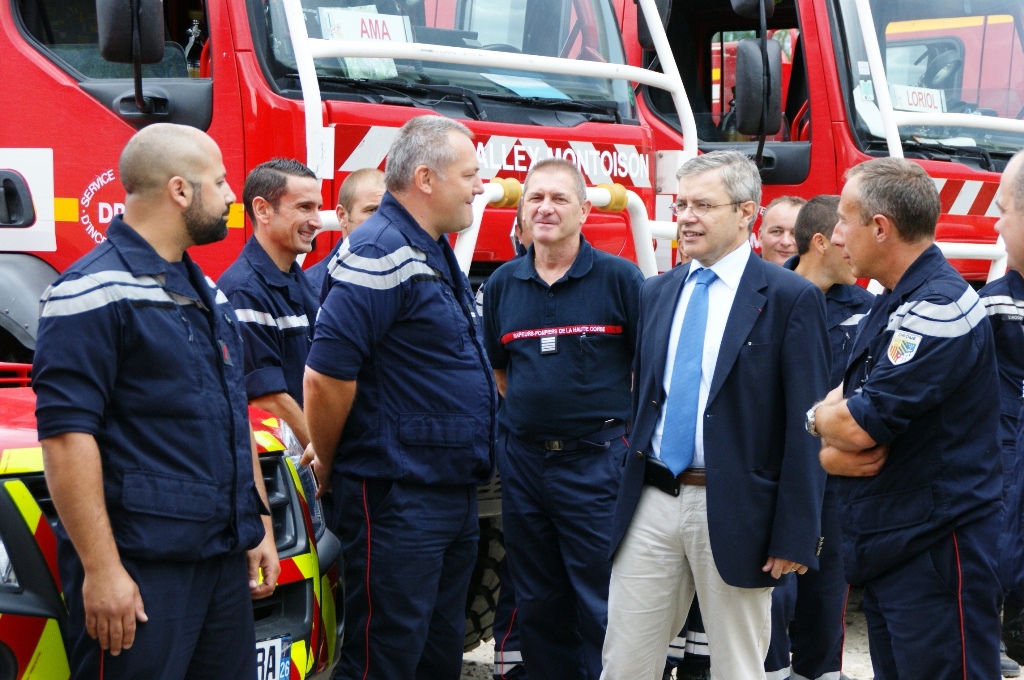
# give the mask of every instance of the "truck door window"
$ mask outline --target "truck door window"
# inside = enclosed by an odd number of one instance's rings
[[[25,30],[42,52],[58,65],[78,79],[132,79],[132,65],[107,62],[99,54],[95,0],[15,0],[15,8]],[[189,3],[165,4],[165,15],[167,39],[163,58],[159,63],[143,65],[143,78],[194,78],[200,76],[200,56],[208,34],[201,2]],[[186,56],[186,47],[190,48]]]

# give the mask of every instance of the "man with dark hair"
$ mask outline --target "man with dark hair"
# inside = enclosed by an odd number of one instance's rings
[[[56,530],[61,583],[68,612],[65,641],[72,678],[222,678],[250,680],[256,675],[252,600],[272,594],[280,571],[258,458],[251,439],[242,371],[242,348],[232,307],[185,250],[226,237],[228,208],[234,199],[217,145],[207,134],[183,125],[153,124],[134,134],[121,155],[120,176],[126,190],[125,212],[110,223],[106,241],[70,267],[43,295],[33,375],[37,420],[47,482],[60,521]]]
[[[340,228],[340,240],[327,256],[306,270],[307,277],[319,294],[331,263],[346,238],[378,209],[385,189],[383,172],[375,168],[362,168],[349,174],[343,182],[339,190],[336,209],[336,213]]]
[[[456,680],[461,676],[467,589],[476,559],[478,538],[477,485],[490,477],[497,396],[493,376],[480,338],[473,295],[445,235],[470,226],[474,197],[483,192],[472,134],[461,122],[426,114],[409,120],[401,129],[388,153],[385,177],[387,188],[378,210],[344,242],[330,270],[305,373],[305,411],[315,454],[312,465],[323,493],[334,494],[332,527],[341,539],[344,559],[346,634],[337,676],[346,680],[413,678]]]
[[[654,678],[663,668],[670,638],[681,629],[695,594],[699,595],[711,658],[711,676],[717,680],[762,680],[769,637],[770,591],[782,575],[818,567],[819,521],[825,475],[816,462],[818,445],[803,428],[804,411],[828,388],[827,339],[822,291],[802,278],[754,255],[748,243],[749,225],[760,203],[761,179],[754,163],[736,151],[715,151],[687,161],[677,172],[679,187],[675,209],[684,251],[693,261],[644,282],[634,366],[633,429],[612,525],[613,558],[603,679]]]
[[[844,612],[848,587],[843,573],[841,528],[839,522],[836,491],[837,478],[829,477],[826,482],[822,514],[822,543],[818,569],[786,580],[772,591],[772,638],[766,662],[766,671],[790,671],[792,680],[823,680],[840,677],[844,636]],[[836,225],[839,196],[823,195],[813,198],[800,208],[793,228],[798,253],[783,265],[818,286],[825,295],[826,317],[831,353],[830,388],[841,384],[847,364],[849,352],[859,322],[870,309],[874,296],[857,285],[849,264],[843,257],[841,250],[830,242]]]
[[[591,208],[582,174],[575,165],[561,159],[543,159],[527,173],[521,205],[525,230],[533,237],[528,254],[504,264],[491,277],[486,285],[483,320],[485,343],[504,402],[500,413],[502,430],[497,449],[502,485],[502,513],[508,562],[515,590],[521,652],[531,678],[597,680],[601,671],[601,651],[607,618],[609,532],[628,429],[632,362],[642,273],[628,261],[593,249],[580,232]]]
[[[1017,661],[1024,661],[1024,536],[1022,501],[1024,466],[1020,464],[1021,453],[1018,449],[1018,438],[1024,381],[1024,279],[1021,274],[1024,265],[1024,152],[1018,152],[1003,171],[996,203],[1001,214],[995,226],[1004,241],[1009,269],[1005,275],[982,288],[979,293],[993,329],[999,378],[1000,408],[999,439],[1003,468],[1004,521],[1000,539],[1000,580],[1005,596],[1003,618],[1003,638],[1010,656]]]
[[[996,564],[998,538],[1002,522],[999,449],[997,443],[999,396],[992,330],[979,297],[946,260],[932,240],[941,204],[933,181],[919,165],[902,159],[884,158],[865,162],[848,171],[832,239],[848,255],[855,276],[876,279],[885,288],[859,326],[842,384],[807,412],[807,430],[822,437],[821,465],[837,477],[847,582],[863,586],[873,668],[877,679],[914,678],[999,678],[999,603],[1001,594]]]
[[[245,373],[246,391],[250,403],[283,419],[290,427],[303,447],[309,444],[309,436],[302,410],[303,398],[302,383],[306,359],[312,339],[313,325],[319,305],[316,292],[296,260],[299,255],[310,251],[313,237],[320,226],[319,210],[321,203],[320,183],[308,167],[292,159],[275,159],[257,166],[247,177],[243,190],[244,206],[253,226],[253,234],[236,260],[217,282],[237,311],[245,351]]]

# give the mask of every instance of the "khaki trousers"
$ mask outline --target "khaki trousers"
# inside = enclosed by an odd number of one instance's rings
[[[720,577],[710,548],[705,487],[684,485],[678,498],[646,485],[628,531],[619,547],[613,563],[609,596],[608,628],[603,648],[603,680],[660,680],[670,639],[681,630],[696,592],[704,619],[711,659],[711,673],[713,680],[765,680],[763,664],[770,640],[771,588],[741,588],[728,585]]]

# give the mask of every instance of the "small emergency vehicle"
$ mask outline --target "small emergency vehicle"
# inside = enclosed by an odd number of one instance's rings
[[[995,229],[998,178],[1011,155],[1024,147],[1024,4],[1019,0],[933,0],[929,2],[895,2],[879,0],[782,0],[768,4],[767,30],[780,51],[782,67],[773,88],[781,84],[781,128],[767,131],[763,162],[764,204],[779,195],[812,196],[840,191],[847,168],[876,156],[906,157],[920,164],[932,177],[939,192],[942,209],[937,234],[939,245],[966,279],[979,284],[1006,271]],[[737,131],[730,114],[762,93],[750,91],[736,58],[736,41],[760,31],[756,2],[713,0],[697,3],[659,1],[676,67],[685,86],[701,151],[733,147],[754,156],[757,141],[751,130]],[[641,85],[637,94],[641,118],[652,127],[660,165],[656,170],[659,214],[666,220],[674,186],[670,175],[679,162],[670,156],[686,129],[662,92]],[[659,54],[640,43],[634,3],[617,0],[628,63],[662,69]],[[752,6],[754,11],[741,17],[732,6]]]

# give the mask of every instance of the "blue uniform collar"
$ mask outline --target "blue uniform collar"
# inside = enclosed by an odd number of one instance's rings
[[[251,236],[244,247],[242,253],[252,268],[268,286],[286,290],[291,301],[302,302],[302,297],[295,288],[299,281],[299,277],[304,275],[298,263],[293,261],[288,274],[281,271],[256,238]]]
[[[591,271],[593,264],[593,249],[581,232],[580,237],[580,248],[575,259],[566,274],[561,277],[558,282],[564,281],[570,278],[581,278]],[[535,278],[541,280],[536,271],[534,262],[535,258],[535,252],[533,244],[531,244],[525,257],[520,258],[520,262],[513,274],[517,279],[528,280]]]
[[[912,263],[897,283],[894,289],[885,292],[890,293],[889,299],[889,306],[897,304],[927,281],[932,275],[946,260],[939,248],[933,243]]]
[[[110,224],[106,234],[108,242],[118,253],[130,271],[135,276],[156,276],[161,280],[164,288],[169,291],[193,300],[199,299],[211,309],[216,305],[211,291],[208,295],[209,286],[205,282],[205,277],[186,251],[182,259],[190,275],[191,285],[179,285],[178,277],[172,270],[171,264],[157,253],[153,247],[136,231],[124,222],[121,215],[116,215]]]
[[[456,273],[461,271],[447,238],[443,236],[435,241],[429,235],[399,201],[386,191],[383,195],[379,208],[371,220],[378,214],[390,221],[413,246],[421,250],[427,257],[427,263],[452,285],[460,278]]]

